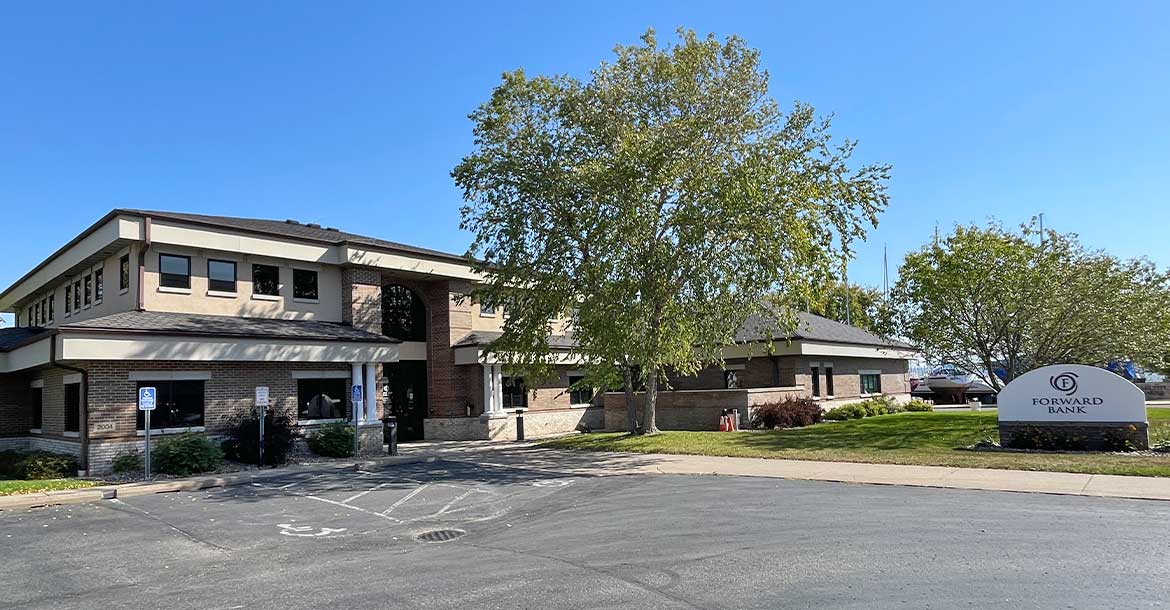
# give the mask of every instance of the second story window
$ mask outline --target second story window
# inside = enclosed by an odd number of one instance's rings
[[[119,290],[124,291],[128,290],[130,281],[130,259],[129,254],[125,254],[120,258],[119,265]]]
[[[87,307],[91,305],[93,293],[93,275],[86,275],[83,279],[84,292],[83,293],[83,304]]]
[[[50,323],[54,321],[55,317],[55,294],[50,294],[48,298],[48,311],[47,316]]]
[[[496,315],[496,304],[490,300],[485,298],[480,304],[480,316],[491,317]]]
[[[159,283],[160,287],[183,289],[190,289],[190,258],[186,256],[159,254],[159,268],[160,276]]]
[[[252,271],[253,294],[257,295],[272,296],[278,296],[280,287],[279,282],[279,267],[271,265],[257,264],[252,264]]]
[[[41,325],[41,307],[40,303],[35,303],[33,309],[32,317],[33,325]]]
[[[318,284],[318,273],[312,270],[298,269],[293,269],[293,294],[294,298],[311,300],[317,300],[319,297]]]
[[[72,288],[71,284],[66,284],[64,288],[64,310],[66,315],[70,314],[72,307]]]
[[[217,292],[232,293],[236,293],[236,263],[231,261],[208,259],[208,290]]]
[[[82,290],[81,279],[76,279],[73,285],[73,311],[81,311],[81,292]]]
[[[104,269],[100,268],[94,271],[94,297],[95,303],[102,303],[104,296]]]

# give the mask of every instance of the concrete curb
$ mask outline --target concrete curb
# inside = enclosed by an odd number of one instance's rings
[[[361,461],[299,465],[263,470],[255,470],[153,482],[140,482],[97,486],[89,488],[0,496],[0,511],[34,508],[52,505],[75,504],[110,499],[183,491],[196,491],[210,488],[235,486],[277,478],[293,474],[329,471],[360,470],[375,470],[389,466],[436,461],[435,457],[428,455],[401,455],[375,458]]]

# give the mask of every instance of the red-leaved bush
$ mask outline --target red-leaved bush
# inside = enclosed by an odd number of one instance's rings
[[[780,402],[770,403],[754,407],[751,420],[752,428],[761,429],[790,428],[807,426],[820,422],[822,418],[822,409],[816,402],[808,398],[790,398]]]

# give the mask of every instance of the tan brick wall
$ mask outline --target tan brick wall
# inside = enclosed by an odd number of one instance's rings
[[[381,334],[382,330],[381,291],[382,283],[381,273],[375,270],[358,268],[347,268],[342,271],[342,312],[343,322],[370,332]]]
[[[0,437],[21,436],[28,434],[31,423],[31,412],[28,393],[30,378],[27,374],[18,373],[0,375]]]
[[[821,394],[826,393],[825,370],[824,363],[829,362],[833,364],[835,398],[860,398],[860,370],[879,370],[882,376],[882,392],[888,394],[901,394],[910,392],[907,361],[898,359],[839,357],[781,356],[773,357],[763,356],[749,359],[728,360],[727,365],[741,365],[745,368],[738,373],[741,388],[756,388],[775,387],[774,379],[778,374],[780,387],[801,386],[811,395],[812,390],[811,361],[820,363]],[[724,387],[723,370],[717,367],[708,367],[694,376],[686,377],[671,376],[670,386],[677,390],[718,389]],[[773,372],[773,360],[777,369]]]

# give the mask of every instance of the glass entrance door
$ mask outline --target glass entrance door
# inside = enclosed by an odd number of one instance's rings
[[[400,442],[422,440],[424,435],[424,420],[427,414],[427,386],[426,361],[406,361],[405,362],[387,363],[383,365],[385,381],[383,396],[386,407],[396,418],[398,426],[398,438]]]

